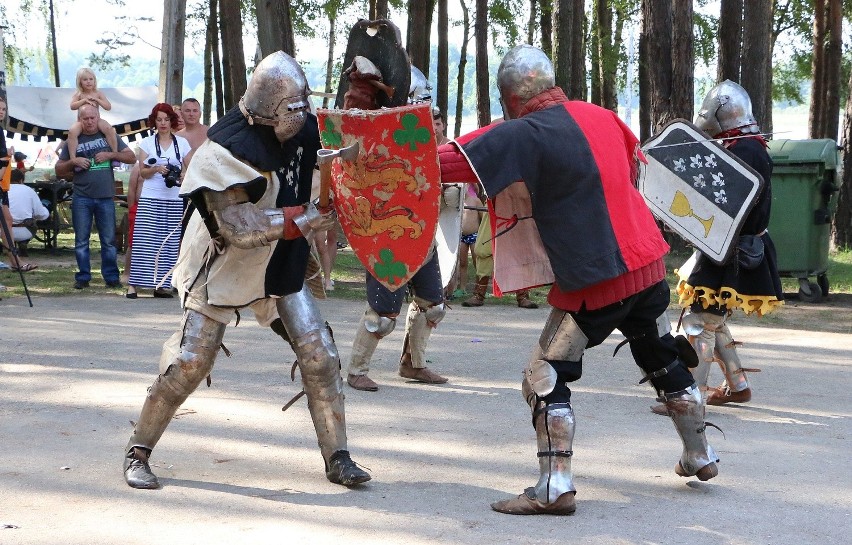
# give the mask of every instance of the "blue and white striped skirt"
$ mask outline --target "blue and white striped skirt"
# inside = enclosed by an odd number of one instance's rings
[[[165,289],[171,289],[171,270],[176,263],[179,252],[181,233],[181,221],[184,205],[182,200],[167,200],[148,198],[140,198],[136,217],[131,250],[131,263],[128,284],[141,288],[153,289],[166,277],[161,287]]]

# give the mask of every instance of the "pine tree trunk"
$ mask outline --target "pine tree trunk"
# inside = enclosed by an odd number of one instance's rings
[[[221,22],[223,66],[226,84],[224,101],[226,110],[232,108],[243,95],[247,86],[245,57],[242,36],[242,19],[239,0],[221,0]]]
[[[220,51],[219,6],[218,0],[210,0],[210,33],[214,87],[214,99],[216,107],[217,118],[223,117],[225,112],[224,91],[224,84],[222,70],[222,65]]]
[[[290,0],[255,0],[258,41],[263,59],[279,49],[292,56],[295,56],[295,42],[290,15]]]
[[[650,80],[649,69],[650,58],[648,54],[649,30],[649,24],[646,15],[644,1],[641,12],[640,31],[638,49],[638,60],[637,75],[639,91],[639,136],[641,141],[647,140],[652,135],[651,108],[651,103],[650,98],[652,85]]]
[[[183,89],[184,43],[186,16],[186,0],[164,0],[164,8],[162,42],[159,81],[159,101],[171,104],[178,104],[182,101]]]
[[[821,0],[816,2],[816,8],[814,13],[813,34],[813,52],[811,82],[811,99],[809,111],[809,138],[821,138],[824,133],[824,114],[823,110],[824,104],[823,98],[825,94],[825,37],[826,29],[825,12]]]
[[[454,137],[460,136],[463,113],[463,104],[465,75],[468,53],[468,47],[470,39],[470,32],[471,28],[470,23],[469,10],[464,0],[458,0],[463,13],[462,26],[463,34],[458,67],[457,84],[457,91],[455,111]]]
[[[645,27],[643,32],[646,43],[645,58],[649,87],[648,101],[649,109],[651,134],[657,133],[673,116],[671,111],[672,91],[672,13],[670,0],[644,0],[643,13]]]
[[[541,43],[541,49],[553,60],[553,19],[552,0],[540,0],[540,21]]]
[[[693,27],[693,11],[692,2],[687,1],[673,2],[672,23],[672,70],[671,115],[675,118],[693,119],[694,107],[694,64],[695,66]]]
[[[827,0],[826,40],[824,74],[825,83],[824,104],[823,111],[825,116],[823,137],[839,141],[839,124],[840,98],[842,47],[842,11],[841,0]]]
[[[837,207],[833,222],[833,239],[835,246],[839,249],[852,249],[852,93],[848,93],[847,98],[844,124],[843,147],[843,176],[838,197]],[[852,72],[847,86],[852,90]]]
[[[740,67],[742,51],[743,0],[721,0],[718,33],[719,49],[717,71],[717,82],[728,80],[740,82]]]
[[[490,77],[488,57],[488,0],[476,0],[476,9],[474,31],[474,36],[476,47],[476,80],[477,114],[478,125],[482,127],[491,123],[490,89]]]
[[[534,43],[536,32],[536,24],[538,17],[538,4],[537,0],[529,0],[529,15],[527,23],[527,44],[533,45]]]
[[[436,92],[437,96],[432,98],[444,115],[445,125],[448,119],[448,97],[449,75],[449,46],[448,39],[449,27],[448,0],[438,0],[438,36],[436,82],[437,87]]]
[[[740,83],[748,93],[752,103],[752,110],[755,118],[762,131],[771,132],[772,128],[772,83],[771,42],[773,15],[772,6],[773,0],[749,0],[744,2],[743,23],[743,50],[741,67],[748,67],[741,71]]]
[[[556,85],[562,88],[570,99],[585,100],[586,96],[584,34],[584,23],[583,0],[553,0],[553,57]]]
[[[428,79],[429,73],[431,28],[434,0],[409,0],[408,5],[407,49],[412,65],[420,69]]]
[[[209,2],[208,4],[208,14],[204,55],[204,73],[203,71],[204,87],[202,101],[202,123],[206,125],[210,125],[212,106],[213,83],[212,66],[212,54],[211,23],[211,16],[209,12]]]

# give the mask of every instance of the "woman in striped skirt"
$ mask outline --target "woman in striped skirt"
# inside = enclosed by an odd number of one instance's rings
[[[192,148],[187,140],[172,133],[178,126],[178,116],[169,104],[161,103],[155,105],[148,119],[148,126],[155,129],[154,134],[141,141],[138,154],[143,185],[138,205],[131,249],[131,265],[126,298],[135,299],[140,288],[154,290],[153,297],[172,297],[171,270],[177,261],[181,235],[181,219],[184,207],[182,199],[179,194],[181,174],[185,158]]]

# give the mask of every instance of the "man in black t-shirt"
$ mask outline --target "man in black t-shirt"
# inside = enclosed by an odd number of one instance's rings
[[[73,177],[72,222],[75,233],[75,251],[78,268],[75,278],[74,289],[88,288],[91,277],[89,246],[93,218],[98,230],[101,248],[101,273],[108,287],[115,288],[121,287],[116,256],[115,233],[114,174],[112,168],[112,160],[132,165],[136,160],[134,153],[122,140],[118,140],[119,152],[112,152],[105,135],[98,130],[99,113],[97,108],[85,104],[78,111],[78,118],[83,128],[78,140],[75,159],[71,160],[67,148],[63,148],[56,166],[57,177]]]

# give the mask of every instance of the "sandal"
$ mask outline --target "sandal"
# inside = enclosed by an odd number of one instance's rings
[[[38,265],[34,265],[29,263],[24,263],[26,264],[21,264],[20,267],[14,266],[10,267],[10,270],[15,271],[25,272],[29,272],[34,270],[38,268]]]

